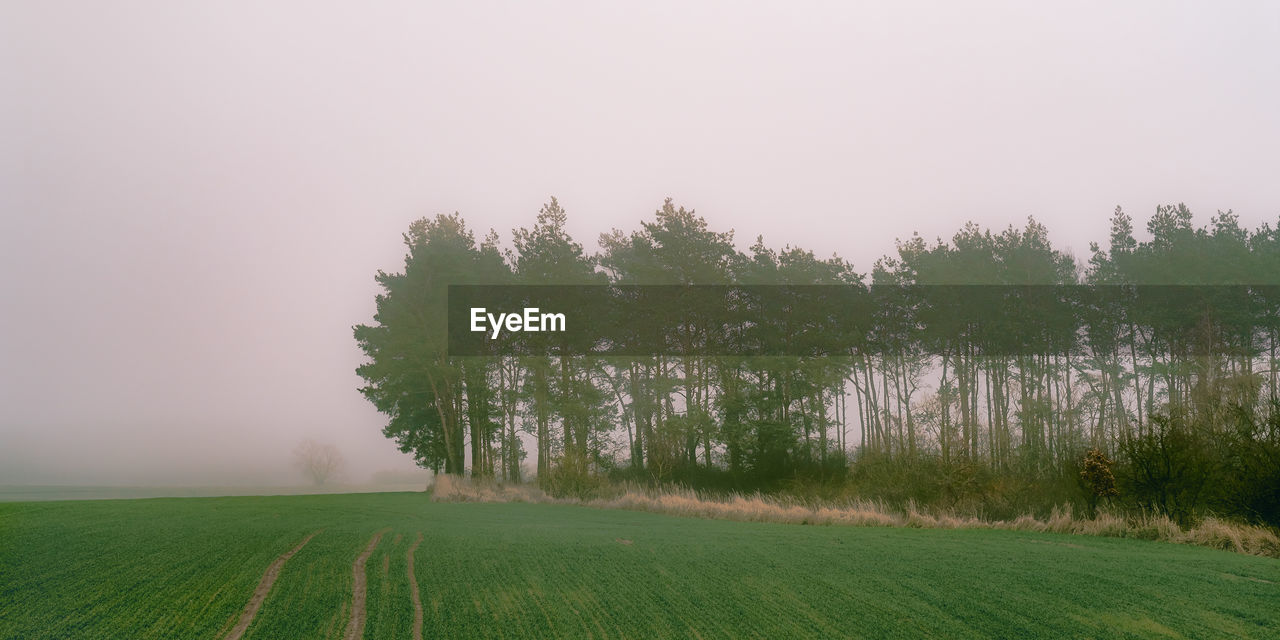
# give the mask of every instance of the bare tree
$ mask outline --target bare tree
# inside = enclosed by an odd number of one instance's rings
[[[304,440],[294,451],[295,465],[317,485],[323,485],[329,479],[341,470],[343,463],[342,455],[334,445],[327,443],[322,443],[311,440]]]

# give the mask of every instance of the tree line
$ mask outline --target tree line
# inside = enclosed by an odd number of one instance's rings
[[[745,253],[735,248],[733,231],[716,231],[694,212],[667,201],[636,231],[603,233],[593,256],[566,232],[566,212],[553,197],[529,228],[515,229],[505,250],[493,231],[479,241],[458,214],[417,220],[403,237],[408,251],[403,272],[376,274],[381,288],[374,323],[353,328],[368,361],[357,370],[367,383],[360,391],[389,419],[383,431],[422,465],[438,472],[521,481],[527,455],[535,455],[537,480],[552,490],[575,491],[603,476],[741,490],[852,484],[879,496],[990,509],[1034,507],[1048,499],[1095,501],[1094,489],[1079,480],[1087,451],[1114,463],[1125,501],[1185,518],[1207,507],[1262,521],[1280,521],[1280,412],[1276,412],[1280,301],[1269,288],[1224,288],[1190,301],[1177,294],[1153,301],[1117,285],[1280,285],[1280,227],[1244,228],[1229,210],[1198,228],[1184,205],[1160,206],[1145,224],[1149,240],[1136,240],[1133,219],[1117,207],[1106,243],[1093,243],[1085,261],[1052,246],[1047,229],[1035,220],[997,232],[967,223],[947,241],[912,236],[861,273],[839,256],[822,258],[800,247],[771,248],[759,237]],[[452,284],[840,285],[874,290],[873,325],[848,351],[814,357],[699,354],[697,346],[713,339],[707,329],[676,332],[667,339],[684,345],[673,356],[528,355],[450,356],[445,332],[447,289]],[[1001,314],[990,314],[991,301],[967,292],[966,285],[1091,285],[1117,294],[1092,296],[1090,304],[1023,308],[1005,299]],[[945,285],[941,312],[924,322],[912,285]],[[788,333],[754,334],[756,344],[787,340]],[[1188,324],[1189,304],[1215,312]],[[786,307],[799,320],[821,314],[821,310]],[[994,348],[1013,335],[1021,336],[1018,349]]]

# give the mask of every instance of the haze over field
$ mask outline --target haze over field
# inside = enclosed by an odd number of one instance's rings
[[[475,4],[437,9],[410,3],[261,5],[245,2],[182,6],[160,1],[93,4],[26,1],[0,5],[0,350],[0,484],[214,484],[302,482],[288,456],[303,437],[334,442],[346,456],[350,481],[414,465],[378,432],[384,419],[357,393],[360,356],[350,329],[373,316],[376,271],[402,268],[401,234],[416,217],[457,211],[482,232],[531,225],[540,205],[554,194],[569,212],[569,231],[592,252],[601,231],[634,228],[670,195],[749,246],[759,233],[772,245],[792,244],[843,256],[863,272],[900,237],[949,235],[968,219],[999,229],[1034,215],[1079,258],[1105,233],[1115,205],[1143,219],[1157,204],[1185,201],[1203,222],[1218,209],[1234,209],[1248,228],[1280,216],[1280,87],[1258,79],[1280,77],[1280,4],[1265,2],[1207,5],[1062,3],[1057,12],[1025,3],[780,4],[749,9],[736,4]]]

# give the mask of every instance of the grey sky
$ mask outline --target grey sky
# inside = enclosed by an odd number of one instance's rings
[[[356,391],[358,355],[349,327],[372,317],[376,269],[398,270],[403,254],[400,235],[414,217],[457,210],[479,231],[529,225],[547,196],[557,195],[570,213],[570,230],[591,249],[601,231],[636,228],[669,194],[748,246],[755,235],[846,257],[861,271],[910,232],[948,236],[969,218],[998,228],[1035,214],[1057,241],[1084,257],[1089,240],[1104,240],[1110,211],[1118,204],[1142,220],[1160,203],[1184,201],[1205,221],[1216,209],[1233,208],[1249,226],[1280,217],[1280,3],[847,3],[811,4],[557,3],[81,2],[8,0],[0,9],[0,483],[180,483],[291,480],[287,453],[305,435],[331,440],[347,452],[354,478],[411,464],[378,432],[382,420]]]

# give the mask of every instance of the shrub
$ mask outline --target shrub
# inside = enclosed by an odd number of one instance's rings
[[[1082,460],[1079,476],[1087,497],[1090,516],[1096,515],[1098,499],[1109,499],[1118,495],[1115,478],[1111,468],[1113,462],[1100,450],[1096,448],[1088,450]]]
[[[544,478],[539,479],[542,489],[548,494],[556,498],[570,498],[585,501],[601,497],[601,492],[608,484],[605,477],[592,473],[585,461],[568,455],[560,464],[552,467]]]
[[[1212,444],[1204,438],[1205,430],[1181,415],[1153,415],[1146,429],[1123,442],[1121,448],[1124,461],[1121,486],[1143,511],[1168,514],[1180,523],[1188,523],[1199,507],[1210,476]]]

